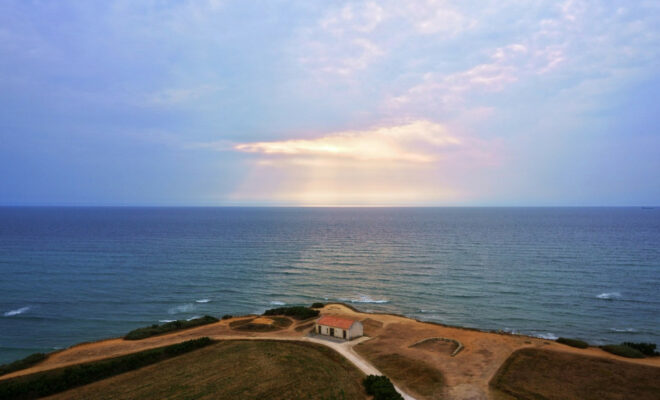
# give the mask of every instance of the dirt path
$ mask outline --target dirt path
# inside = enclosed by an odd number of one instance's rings
[[[324,345],[336,351],[347,359],[363,372],[367,375],[384,375],[366,360],[356,353],[353,349],[354,346],[366,340],[371,339],[368,337],[362,337],[356,340],[340,343],[330,341],[311,337],[304,337],[302,340],[308,341]],[[416,400],[416,398],[402,390],[401,388],[394,384],[395,389],[402,395],[405,400]]]

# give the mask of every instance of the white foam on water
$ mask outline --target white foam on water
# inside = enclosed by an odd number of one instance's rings
[[[203,299],[195,300],[196,303],[208,303],[212,300],[210,299],[207,298]]]
[[[437,313],[435,312],[437,311],[433,310],[420,309],[419,312],[422,313]]]
[[[611,300],[616,299],[620,299],[622,296],[620,292],[605,292],[607,293],[602,293],[596,296],[599,299]]]
[[[616,332],[636,332],[638,331],[634,328],[610,328],[611,331]]]
[[[194,310],[194,305],[191,303],[183,305],[182,305],[170,308],[168,311],[169,314],[174,314],[181,313],[190,312]]]
[[[160,323],[168,323],[173,322],[176,320],[166,319],[162,319],[164,320],[159,320]]]
[[[281,301],[270,301],[270,305],[276,305],[281,306],[286,305],[286,303]]]
[[[27,306],[15,310],[11,310],[4,313],[3,316],[8,317],[22,314],[28,311],[32,307]]]
[[[193,316],[189,318],[186,319],[186,321],[189,321],[200,318],[202,317],[198,315],[194,315],[196,316]]]
[[[557,336],[552,333],[540,333],[542,334],[537,334],[533,336],[543,339],[550,340],[557,340],[558,338],[558,336]]]
[[[359,297],[355,298],[340,298],[339,300],[343,302],[358,303],[370,303],[381,304],[387,303],[391,302],[387,299],[374,299],[369,296],[365,295],[360,295]]]

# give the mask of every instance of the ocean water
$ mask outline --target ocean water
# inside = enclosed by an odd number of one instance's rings
[[[489,330],[503,330],[549,338],[560,336],[579,337],[591,342],[650,341],[660,344],[660,209],[624,208],[151,208],[6,208],[0,208],[0,363],[38,351],[50,351],[81,342],[117,336],[143,325],[204,315],[259,313],[273,306],[307,304],[317,301],[343,301],[365,311],[394,312],[425,320]]]

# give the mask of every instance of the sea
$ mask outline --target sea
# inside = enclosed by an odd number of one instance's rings
[[[261,313],[267,309],[287,305],[309,305],[314,302],[345,302],[363,311],[395,313],[426,321],[554,339],[561,336],[583,339],[595,344],[641,341],[660,344],[660,208],[197,208],[1,207],[0,212],[0,364],[37,352],[50,352],[82,342],[120,336],[137,327],[206,315]]]

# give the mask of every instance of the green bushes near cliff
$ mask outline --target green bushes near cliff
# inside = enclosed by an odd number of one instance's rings
[[[33,366],[47,358],[47,354],[43,353],[34,353],[24,358],[13,362],[12,363],[0,365],[0,375],[4,375]]]
[[[280,315],[289,316],[294,318],[300,320],[316,317],[319,315],[319,311],[309,308],[301,306],[296,306],[292,307],[283,307],[266,310],[263,315],[269,316]]]
[[[640,343],[629,342],[625,342],[621,344],[630,347],[637,350],[646,356],[659,356],[660,354],[656,350],[656,344],[650,343],[638,342]]]
[[[214,342],[207,337],[191,340],[171,345],[143,351],[109,359],[74,365],[4,380],[0,380],[0,399],[28,400],[47,396],[136,369],[204,347]]]
[[[180,330],[187,329],[212,323],[220,321],[217,318],[207,315],[200,318],[189,320],[180,320],[169,322],[159,325],[155,324],[148,327],[139,328],[129,332],[124,337],[125,340],[138,340],[154,336],[168,333]]]
[[[614,344],[608,345],[600,346],[601,349],[605,351],[622,357],[633,358],[644,358],[644,354],[640,352],[640,351],[636,349],[623,344],[618,345]]]
[[[374,400],[403,400],[401,394],[397,392],[390,380],[385,376],[370,375],[363,379],[363,384],[368,395],[372,395]]]
[[[589,346],[587,342],[577,339],[565,338],[561,337],[556,340],[559,343],[567,345],[573,347],[584,349],[588,348]]]

